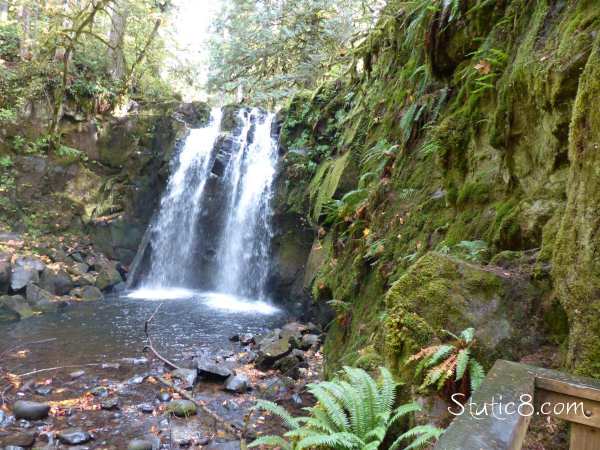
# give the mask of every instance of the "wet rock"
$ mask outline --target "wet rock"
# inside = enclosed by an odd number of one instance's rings
[[[256,353],[252,351],[249,350],[243,353],[242,353],[239,359],[239,361],[243,364],[249,364],[255,361],[257,357]]]
[[[224,379],[234,374],[234,373],[231,369],[227,364],[218,362],[212,357],[206,355],[202,355],[196,359],[196,366],[199,373],[204,376],[215,378],[219,378]]]
[[[49,386],[37,386],[35,389],[35,393],[42,396],[46,396],[50,394],[52,392],[53,388]]]
[[[24,297],[20,295],[15,295],[13,296],[4,296],[0,297],[0,308],[4,308],[18,314],[19,318],[24,319],[31,317],[34,313]]]
[[[87,274],[89,270],[89,266],[86,264],[82,262],[77,262],[73,264],[70,271],[76,275],[83,275]]]
[[[39,282],[39,275],[37,270],[33,268],[29,268],[25,267],[16,266],[12,269],[10,281],[10,286],[13,291],[18,291],[22,289],[31,283]]]
[[[309,322],[307,325],[307,332],[311,334],[316,334],[318,335],[322,333],[323,331],[322,327],[320,325]]]
[[[113,264],[105,264],[101,269],[95,283],[97,288],[103,291],[123,282],[121,275],[117,269],[115,268]]]
[[[55,295],[59,295],[59,296],[68,294],[73,287],[73,283],[70,276],[66,271],[62,270],[55,272],[48,268],[47,268],[42,272],[39,283],[39,286],[45,290]]]
[[[154,407],[153,405],[148,403],[146,403],[138,405],[138,409],[142,412],[146,414],[150,414],[154,412]]]
[[[274,401],[278,399],[282,396],[286,394],[288,390],[284,382],[280,378],[275,378],[275,379],[268,381],[266,385],[261,389],[261,395],[268,400]]]
[[[295,342],[299,342],[302,338],[302,334],[306,331],[306,327],[297,322],[293,322],[287,324],[283,326],[279,334],[281,339],[289,341],[293,346]]]
[[[292,396],[292,400],[297,404],[300,405],[304,402],[303,401],[300,395],[296,394],[293,394]]]
[[[290,354],[278,360],[273,364],[273,368],[280,370],[283,374],[291,377],[297,379],[299,375],[298,370],[300,366],[300,359],[293,354]]]
[[[21,433],[5,438],[0,441],[0,446],[4,445],[4,448],[12,446],[21,448],[24,447],[30,447],[34,444],[36,437],[36,433],[30,432],[24,432],[26,433]]]
[[[0,408],[0,428],[3,427],[5,427],[12,422],[12,417],[7,414],[2,410]]]
[[[19,267],[27,268],[31,268],[39,272],[43,271],[46,267],[45,264],[35,257],[31,255],[28,255],[19,257],[15,260],[15,265]]]
[[[136,376],[126,381],[126,384],[131,385],[138,385],[144,382],[144,377],[142,376]]]
[[[81,263],[85,263],[83,254],[82,256],[79,252],[74,252],[69,255],[75,262]]]
[[[255,364],[261,370],[267,370],[272,369],[274,362],[291,352],[292,347],[289,341],[284,339],[267,338],[262,341]]]
[[[203,437],[198,440],[198,444],[202,446],[208,445],[210,442],[210,438],[206,437]]]
[[[101,409],[106,410],[117,410],[120,408],[119,403],[119,398],[117,397],[110,397],[112,398],[108,398],[101,402]]]
[[[51,406],[45,404],[36,402],[19,400],[14,403],[12,408],[14,416],[18,419],[37,420],[47,417]]]
[[[157,397],[160,402],[166,402],[170,401],[172,397],[171,396],[167,391],[163,391],[158,394]]]
[[[246,333],[241,335],[239,340],[242,345],[248,345],[253,342],[253,340],[254,338],[252,334]]]
[[[216,450],[240,450],[241,448],[241,442],[239,441],[229,441],[231,442],[219,443],[211,443],[207,448],[207,449]]]
[[[310,348],[318,346],[320,342],[320,339],[318,335],[314,334],[308,334],[304,335],[299,343],[299,348],[306,350],[310,349]]]
[[[196,405],[192,402],[188,400],[179,399],[177,400],[172,400],[167,406],[167,412],[171,413],[178,417],[187,417],[191,415],[195,415],[197,413],[197,409]]]
[[[241,373],[237,375],[230,375],[225,382],[224,389],[230,391],[240,393],[246,392],[249,388],[249,382],[247,377]]]
[[[179,379],[184,382],[188,386],[192,386],[196,383],[197,375],[198,374],[197,370],[189,369],[185,369],[181,368],[183,369],[178,369],[172,372],[171,373],[172,377]]]
[[[70,291],[70,295],[79,298],[83,301],[97,301],[101,300],[105,297],[100,290],[94,286],[88,285],[80,288],[76,288]]]
[[[153,445],[151,441],[150,440],[142,439],[133,439],[133,440],[129,442],[127,449],[128,450],[153,450]]]
[[[0,261],[0,294],[4,294],[8,293],[9,285],[10,287],[11,268],[10,264],[6,261]]]
[[[73,380],[77,379],[85,375],[85,371],[81,370],[80,371],[76,371],[69,374],[70,378]]]
[[[77,427],[78,428],[70,428],[63,431],[57,434],[56,436],[59,441],[64,444],[71,445],[77,445],[85,443],[91,440],[90,434],[81,428]]]
[[[49,311],[56,311],[58,307],[58,303],[54,295],[47,291],[34,284],[27,285],[26,294],[27,301],[31,307],[35,310],[48,312]]]
[[[108,389],[104,386],[98,386],[94,388],[89,392],[94,396],[94,397],[102,399],[108,397],[109,393]]]
[[[240,336],[236,334],[236,335],[231,336],[229,339],[231,342],[239,342],[240,340]]]

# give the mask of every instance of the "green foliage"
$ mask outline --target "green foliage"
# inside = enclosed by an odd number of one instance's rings
[[[297,450],[310,448],[378,450],[388,435],[390,427],[404,416],[422,410],[419,404],[413,402],[394,408],[396,390],[399,385],[388,370],[382,367],[379,382],[375,382],[363,369],[344,367],[341,376],[332,381],[309,385],[309,392],[317,398],[317,404],[313,407],[305,408],[310,416],[294,418],[284,409],[273,403],[258,399],[254,408],[267,410],[279,417],[290,431],[286,432],[283,437],[273,436],[262,437],[251,443],[248,447],[268,446],[291,450]],[[429,443],[432,438],[438,438],[444,431],[433,427],[417,427],[397,437],[390,448],[398,448],[401,443],[414,441],[412,449]]]
[[[470,383],[469,388],[472,392],[479,386],[485,376],[484,370],[480,363],[471,357],[471,348],[475,343],[473,327],[462,331],[459,337],[449,331],[445,332],[455,340],[447,344],[431,346],[423,349],[409,358],[405,363],[409,364],[420,359],[415,369],[415,377],[420,378],[426,372],[419,389],[424,389],[428,387],[433,387],[437,390],[444,388],[457,391],[460,382],[467,373]]]
[[[462,258],[468,260],[476,262],[481,264],[486,262],[489,258],[489,251],[488,247],[487,242],[480,240],[476,240],[474,241],[462,241],[457,244],[453,247],[453,253]]]
[[[314,0],[309,2],[301,0],[281,0],[269,2],[257,2],[253,0],[239,0],[234,2],[225,2],[214,23],[209,43],[211,72],[207,84],[208,90],[224,92],[234,97],[241,88],[246,99],[256,103],[277,103],[288,98],[293,91],[315,84],[329,74],[332,78],[341,75],[353,61],[352,54],[353,43],[361,37],[362,31],[369,28],[374,18],[373,13],[358,0]]]

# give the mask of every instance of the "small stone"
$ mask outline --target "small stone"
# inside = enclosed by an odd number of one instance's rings
[[[128,450],[153,450],[153,445],[151,441],[144,439],[133,439],[133,440],[129,442],[127,449]]]
[[[108,389],[104,386],[97,386],[90,391],[91,394],[96,397],[102,399],[102,398],[106,398],[109,394],[109,393]]]
[[[172,377],[179,379],[185,382],[187,386],[192,386],[195,384],[197,377],[197,370],[189,369],[185,369],[181,368],[183,369],[178,369],[172,372],[171,373]]]
[[[150,404],[146,403],[138,405],[138,409],[144,413],[149,414],[153,413],[154,411],[154,406]]]
[[[12,410],[14,414],[17,419],[38,420],[47,417],[51,406],[41,403],[19,400],[13,404]]]
[[[248,345],[254,341],[254,338],[252,334],[246,333],[241,335],[239,340],[242,345]]]
[[[237,375],[232,375],[226,379],[224,389],[230,391],[239,393],[243,393],[247,391],[249,387],[249,382],[247,377],[241,373]]]
[[[117,397],[111,397],[101,402],[101,409],[106,410],[115,410],[119,409],[119,398]]]
[[[53,388],[49,386],[37,386],[35,390],[35,393],[42,396],[46,396],[50,394],[52,392]]]
[[[210,438],[206,437],[203,437],[198,440],[198,444],[202,446],[206,445],[210,443]]]
[[[167,408],[167,412],[171,413],[178,417],[187,417],[191,415],[195,415],[197,413],[197,409],[196,405],[192,402],[188,400],[179,399],[177,400],[173,400],[168,404]]]
[[[214,358],[209,357],[205,355],[201,355],[196,361],[197,369],[201,374],[205,376],[224,379],[228,377],[234,373],[226,364],[216,362]]]
[[[161,402],[166,402],[170,401],[172,397],[171,396],[167,391],[161,391],[157,396],[158,400]]]
[[[73,380],[77,379],[85,375],[85,371],[81,370],[80,371],[76,371],[69,374],[70,378]]]
[[[74,428],[67,429],[57,434],[56,436],[59,441],[64,444],[71,445],[77,445],[85,443],[92,439],[88,432],[78,427]]]
[[[36,434],[32,432],[26,432],[24,433],[20,433],[6,438],[2,441],[5,446],[26,447],[31,447],[34,443],[36,438]]]
[[[300,342],[299,347],[304,350],[307,350],[318,345],[320,341],[319,336],[314,334],[307,334],[302,337],[302,338]]]
[[[144,382],[144,377],[142,376],[137,376],[127,380],[126,384],[131,385],[138,385]]]
[[[301,405],[303,402],[302,398],[297,394],[293,394],[292,396],[292,400],[297,404]]]
[[[236,334],[236,335],[231,336],[229,339],[231,342],[239,342],[240,340],[240,336]]]

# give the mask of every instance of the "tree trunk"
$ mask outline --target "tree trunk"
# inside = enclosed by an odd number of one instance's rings
[[[111,19],[111,28],[109,40],[110,47],[109,50],[109,54],[114,63],[111,73],[115,78],[122,80],[125,74],[125,63],[123,45],[124,38],[128,13],[127,11],[115,5]]]
[[[0,22],[6,22],[8,19],[8,15],[9,3],[6,1],[0,1]]]
[[[19,19],[21,26],[22,36],[21,34],[20,51],[20,57],[23,59],[27,57],[29,50],[29,42],[31,31],[31,7],[28,3],[24,3],[21,8],[20,18]]]

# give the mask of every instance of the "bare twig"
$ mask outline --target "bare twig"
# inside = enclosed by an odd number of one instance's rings
[[[144,348],[143,351],[149,350],[159,359],[167,365],[175,369],[180,369],[182,368],[168,360],[158,353],[154,347],[148,331],[149,325],[156,314],[163,304],[164,303],[160,303],[150,317],[145,321],[144,330],[148,343]]]
[[[18,375],[16,375],[17,377],[22,378],[28,376],[34,375],[40,373],[51,371],[68,368],[91,367],[100,366],[103,364],[99,363],[91,363],[87,364],[73,365],[60,366],[49,368],[41,369],[29,372],[24,374]]]

